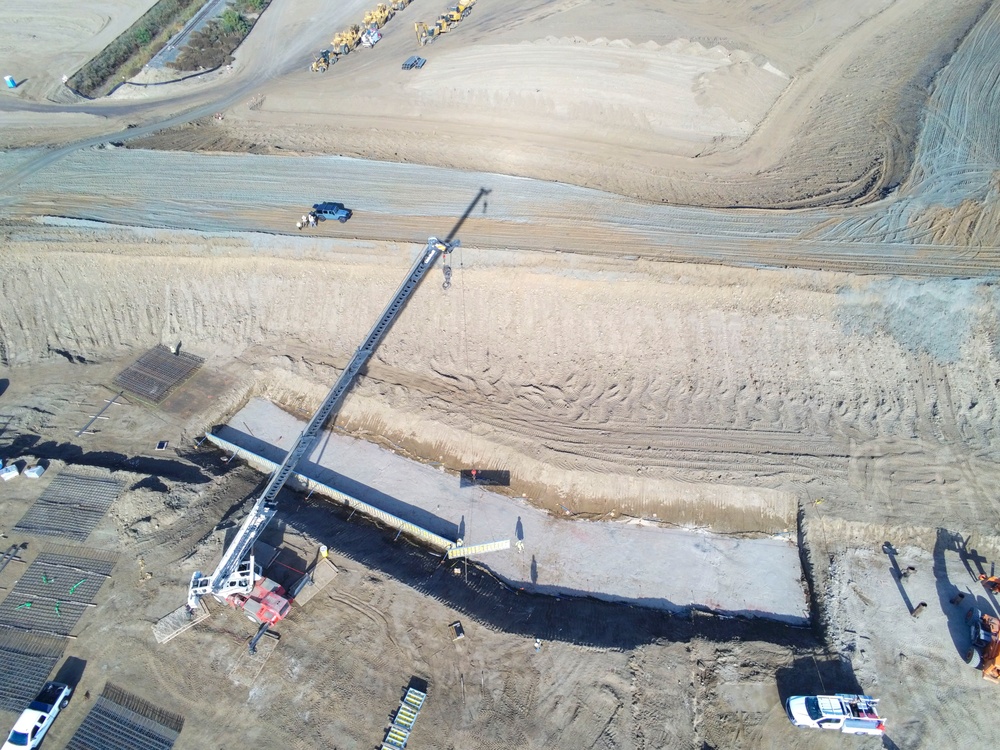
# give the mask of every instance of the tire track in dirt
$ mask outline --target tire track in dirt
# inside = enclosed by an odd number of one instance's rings
[[[388,620],[381,610],[344,591],[340,590],[334,593],[327,594],[327,598],[358,613],[371,621],[382,630],[385,636],[394,647],[401,657],[407,656],[392,635],[392,629]],[[386,666],[390,663],[388,657],[383,657],[381,665]]]
[[[846,474],[847,443],[841,438],[774,430],[644,425],[633,419],[617,417],[612,421],[592,426],[573,419],[562,421],[559,408],[542,409],[522,405],[522,401],[502,394],[494,400],[485,402],[476,396],[483,391],[474,384],[470,391],[397,372],[388,373],[380,367],[368,375],[392,387],[404,387],[410,403],[421,403],[440,411],[466,415],[470,429],[476,424],[489,426],[494,439],[500,435],[506,444],[537,450],[539,446],[550,455],[546,461],[561,468],[577,468],[588,458],[587,465],[602,465],[608,468],[627,466],[644,470],[653,467],[709,471],[722,470],[800,475],[821,470],[834,477]]]

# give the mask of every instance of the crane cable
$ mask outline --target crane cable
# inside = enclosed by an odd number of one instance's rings
[[[464,268],[464,257],[461,245],[459,248],[459,268],[460,270],[459,279],[461,291],[461,297],[463,332],[462,338],[465,355],[467,374],[470,370],[470,364],[468,348],[467,323],[465,299]]]

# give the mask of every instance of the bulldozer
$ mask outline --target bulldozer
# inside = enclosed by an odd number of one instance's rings
[[[331,42],[331,53],[336,56],[346,55],[357,46],[360,40],[362,32],[361,28],[356,24],[337,34]]]
[[[966,622],[970,627],[972,644],[965,654],[965,661],[973,666],[982,670],[984,679],[997,683],[1000,683],[1000,619],[981,611],[973,606],[966,615]]]
[[[310,69],[313,72],[325,72],[336,59],[335,57],[331,58],[330,50],[326,49],[327,50],[322,50],[312,63]]]
[[[364,29],[376,30],[381,28],[396,12],[384,3],[379,3],[376,8],[366,13],[363,20]]]

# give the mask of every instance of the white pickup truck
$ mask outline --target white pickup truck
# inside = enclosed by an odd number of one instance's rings
[[[66,707],[72,688],[65,684],[56,682],[47,682],[38,695],[20,715],[8,737],[0,750],[19,750],[37,748],[62,708]]]
[[[831,696],[792,696],[786,702],[786,711],[792,724],[799,727],[836,730],[847,734],[882,736],[885,731],[885,721],[877,715],[877,699],[863,695],[838,694]]]

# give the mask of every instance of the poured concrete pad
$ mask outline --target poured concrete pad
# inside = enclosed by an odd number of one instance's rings
[[[321,559],[317,564],[313,570],[309,571],[312,580],[312,584],[307,584],[298,594],[293,601],[298,605],[303,606],[309,601],[323,590],[338,575],[338,570],[329,559]]]
[[[166,643],[210,616],[210,612],[201,600],[195,613],[189,612],[186,605],[179,607],[152,625],[153,635],[158,644]]]
[[[512,549],[479,557],[479,561],[516,587],[549,594],[586,595],[675,611],[696,607],[726,614],[765,617],[793,623],[807,623],[808,610],[797,546],[790,538],[743,539],[659,526],[654,522],[636,523],[579,521],[556,517],[523,502],[485,491],[480,487],[460,487],[459,479],[433,467],[412,462],[369,443],[327,432],[297,471],[450,539],[461,538],[468,545],[511,539]],[[256,398],[232,418],[230,425],[220,429],[219,436],[270,459],[280,462],[305,425],[269,402]]]

